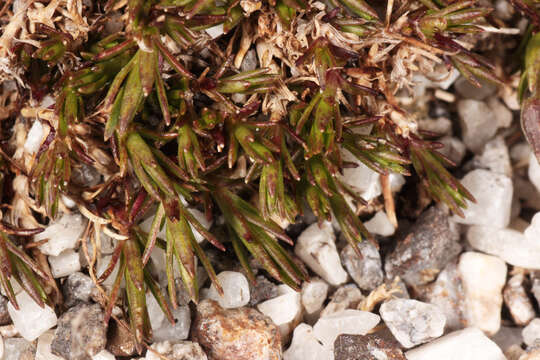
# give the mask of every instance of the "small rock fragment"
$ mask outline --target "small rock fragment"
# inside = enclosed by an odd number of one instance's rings
[[[395,299],[383,303],[380,308],[380,313],[381,317],[394,336],[406,349],[429,341],[442,335],[443,333],[446,320],[444,315],[440,309],[435,305],[424,303],[416,300],[406,299]]]
[[[62,287],[64,298],[64,302],[67,307],[75,306],[78,302],[89,302],[91,298],[92,290],[96,287],[90,277],[80,272],[75,272],[68,276]]]
[[[78,272],[81,268],[79,256],[74,250],[70,249],[64,251],[57,256],[49,256],[48,259],[53,277],[58,278],[67,276],[75,272]]]
[[[375,234],[383,236],[389,236],[393,235],[395,231],[394,227],[388,218],[388,217],[384,211],[378,211],[372,218],[364,223],[365,227],[371,234]]]
[[[436,281],[418,289],[419,293],[419,299],[437,306],[442,311],[446,318],[446,328],[452,330],[456,330],[463,327],[464,317],[463,313],[464,309],[464,301],[463,288],[456,263],[449,263],[439,274]]]
[[[382,188],[379,179],[380,175],[368,167],[349,152],[347,151],[342,151],[343,160],[355,163],[357,166],[343,169],[343,175],[339,175],[341,180],[348,185],[364,199],[367,201],[371,200],[378,196],[382,193]]]
[[[43,333],[57,324],[57,318],[55,312],[47,304],[42,308],[37,304],[34,301],[26,292],[23,291],[16,295],[16,300],[19,306],[19,310],[16,310],[10,302],[8,305],[8,311],[15,327],[22,337],[28,341],[32,341],[36,339]]]
[[[174,325],[172,324],[166,319],[162,322],[161,326],[153,330],[153,340],[157,342],[166,341],[176,342],[180,340],[184,340],[188,338],[190,329],[191,321],[191,314],[190,310],[188,306],[178,306],[177,308],[171,310],[174,320]]]
[[[459,242],[459,233],[456,226],[450,222],[446,211],[439,207],[433,206],[423,213],[409,231],[407,236],[399,241],[395,250],[386,257],[385,268],[388,279],[398,276],[409,285],[421,285],[432,281],[436,276],[461,250]]]
[[[42,232],[34,236],[34,241],[38,241],[48,239],[47,242],[39,246],[39,248],[45,255],[58,256],[63,251],[69,249],[74,249],[84,229],[86,222],[80,214],[74,213],[64,213],[56,221],[51,224]]]
[[[1,360],[35,360],[36,347],[30,342],[22,338],[8,338],[4,340],[4,356]]]
[[[461,183],[472,194],[477,203],[467,202],[467,209],[463,209],[464,217],[454,216],[453,221],[460,223],[474,225],[482,225],[503,228],[507,227],[510,222],[511,206],[512,202],[513,188],[512,180],[508,177],[504,175],[495,173],[482,169],[477,169],[470,172],[462,179]]]
[[[521,233],[515,230],[509,229],[499,229],[489,226],[471,226],[467,232],[467,240],[474,249],[499,257],[509,264],[530,269],[540,269],[540,243],[537,241],[530,241]]]
[[[497,91],[497,87],[494,85],[486,81],[480,80],[482,86],[480,88],[472,84],[466,79],[462,76],[456,80],[455,84],[455,88],[458,94],[462,97],[466,99],[483,100],[493,94]],[[487,114],[480,114],[485,116]]]
[[[533,346],[537,340],[540,340],[540,318],[534,318],[524,329],[523,327],[522,334],[523,341],[526,345],[530,346]]]
[[[54,334],[54,330],[49,330],[44,333],[38,338],[36,352],[35,356],[35,360],[62,360],[64,359],[51,353],[51,344],[53,340]]]
[[[111,319],[109,322],[109,326],[108,333],[106,349],[114,355],[121,357],[126,357],[130,356],[134,354],[136,350],[136,345],[133,337],[130,330],[118,325],[115,319]]]
[[[223,271],[216,276],[223,289],[223,296],[220,295],[214,285],[212,284],[209,291],[208,296],[210,299],[218,301],[220,306],[227,309],[232,308],[236,308],[244,306],[248,304],[250,299],[249,284],[245,275],[239,272],[229,271]]]
[[[249,283],[250,289],[250,299],[248,305],[252,306],[256,305],[264,301],[278,296],[278,289],[277,285],[270,281],[263,275],[256,276],[256,283],[254,284]]]
[[[71,308],[60,317],[53,341],[51,347],[53,354],[60,356],[68,360],[88,360],[94,355],[102,351],[105,347],[107,339],[106,332],[106,327],[103,321],[104,315],[100,305],[96,304],[90,305],[82,303]]]
[[[496,343],[499,347],[505,354],[510,349],[516,346],[520,347],[523,341],[522,334],[522,328],[516,327],[512,327],[502,326],[499,330],[495,335],[491,337],[491,340]]]
[[[529,159],[528,175],[529,179],[536,189],[540,192],[540,165],[537,160],[535,155],[531,152]]]
[[[400,348],[399,344],[394,340],[390,334],[384,336],[381,331],[376,333],[367,335],[355,335],[343,334],[338,336],[334,344],[334,360],[379,360],[383,359],[390,360],[407,360]]]
[[[183,341],[175,343],[172,343],[168,341],[156,343],[151,346],[152,349],[170,360],[207,360],[208,358],[198,343],[187,341]],[[161,357],[149,350],[146,355],[145,360],[161,360]]]
[[[465,309],[464,313],[467,324],[478,328],[491,335],[495,334],[499,329],[501,321],[502,295],[502,289],[505,283],[506,277],[506,264],[499,258],[492,256],[474,252],[465,252],[460,257],[458,269],[463,285],[465,296]]]
[[[326,299],[329,287],[328,284],[318,277],[314,277],[308,282],[304,282],[302,286],[301,296],[302,304],[305,310],[308,315],[313,314],[322,309],[322,305]]]
[[[330,222],[324,222],[320,228],[316,223],[309,226],[297,239],[294,251],[296,255],[316,273],[331,285],[339,286],[347,281],[347,274],[341,264],[335,243],[335,235],[332,226]]]
[[[437,141],[445,145],[438,151],[441,153],[452,161],[456,166],[460,165],[467,151],[465,146],[461,140],[455,137],[445,136]]]
[[[407,360],[452,360],[456,359],[463,360],[506,360],[500,348],[477,328],[468,328],[451,333],[429,343],[408,351],[405,353]]]
[[[6,325],[11,323],[11,319],[8,310],[8,299],[4,296],[0,295],[0,325]]]
[[[523,326],[530,322],[535,317],[535,312],[532,304],[526,293],[525,289],[523,285],[524,278],[524,274],[518,274],[511,277],[508,281],[503,291],[503,296],[504,302],[509,310],[515,324]]]
[[[497,136],[486,144],[483,149],[481,154],[475,156],[472,162],[474,167],[488,170],[492,172],[505,175],[511,178],[512,174],[512,169],[508,149],[502,136]]]
[[[92,360],[115,360],[115,356],[106,350],[103,350],[97,354],[93,356],[92,355]]]
[[[302,313],[301,294],[291,289],[285,285],[281,285],[277,288],[280,295],[274,298],[263,302],[257,305],[257,309],[262,313],[270,318],[279,328],[282,339],[286,339],[301,320]]]
[[[352,284],[348,284],[339,288],[332,294],[330,302],[327,305],[321,312],[321,317],[324,317],[334,313],[338,313],[342,311],[348,309],[355,308],[358,304],[364,297],[361,292],[356,285]]]
[[[342,262],[350,276],[361,289],[371,291],[384,281],[384,277],[380,255],[376,247],[369,241],[363,241],[362,243],[358,243],[357,245],[362,257],[359,257],[358,255],[350,244],[344,247],[340,254]]]
[[[283,360],[333,360],[333,355],[331,351],[323,346],[314,336],[312,327],[304,323],[302,323],[295,328],[290,346],[283,354]]]
[[[279,360],[281,356],[281,342],[278,328],[272,322],[270,318],[251,308],[223,309],[214,300],[204,300],[199,303],[196,320],[193,325],[193,337],[206,351],[210,359],[229,360]]]
[[[457,102],[457,109],[463,135],[463,141],[467,147],[469,149],[474,152],[480,152],[486,142],[488,142],[495,134],[499,125],[494,121],[495,115],[486,103],[468,98]]]
[[[364,335],[378,324],[380,320],[379,316],[370,312],[348,309],[343,311],[329,315],[325,317],[321,317],[314,326],[313,329],[314,336],[328,349],[333,349],[334,342],[338,335],[343,334]]]

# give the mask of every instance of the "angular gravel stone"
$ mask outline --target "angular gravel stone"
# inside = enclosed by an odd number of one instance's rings
[[[290,346],[283,354],[283,360],[333,360],[333,356],[332,351],[324,347],[316,338],[313,333],[313,328],[305,323],[301,323],[295,328]]]
[[[84,229],[86,222],[82,216],[82,215],[75,213],[64,213],[55,222],[51,224],[42,232],[34,236],[34,241],[49,239],[45,244],[39,246],[39,248],[45,255],[58,256],[63,251],[69,249],[74,249]]]
[[[57,324],[57,317],[54,311],[46,304],[42,309],[26,292],[22,291],[16,295],[16,300],[19,306],[19,310],[16,310],[10,302],[8,305],[8,311],[15,327],[22,337],[28,341],[32,341],[36,339],[43,333]]]
[[[347,271],[351,277],[360,288],[364,290],[372,290],[382,283],[384,281],[384,277],[380,255],[375,245],[369,241],[365,241],[357,244],[362,256],[360,258],[350,244],[344,247],[340,254],[341,260]]]
[[[313,329],[314,336],[328,349],[333,349],[334,342],[338,335],[343,334],[364,335],[378,324],[380,320],[379,316],[370,312],[349,309],[329,315],[325,317],[321,317],[314,326]]]
[[[251,308],[223,309],[214,300],[204,300],[199,303],[197,315],[193,328],[193,340],[198,342],[205,350],[210,360],[279,360],[281,356],[281,342],[278,328],[272,322],[270,318]]]
[[[495,173],[502,174],[511,177],[512,175],[512,169],[508,149],[502,136],[497,136],[485,145],[481,154],[474,157],[472,164],[475,168],[485,169]]]
[[[54,336],[54,330],[49,330],[44,333],[38,338],[36,352],[35,356],[35,360],[62,360],[64,359],[51,353],[51,344],[53,340]]]
[[[273,323],[279,327],[280,333],[283,341],[285,341],[296,326],[300,322],[302,315],[301,293],[295,291],[285,285],[280,285],[278,288],[278,292],[279,296],[261,303],[257,305],[257,309],[263,314],[271,318]]]
[[[354,162],[357,166],[343,169],[343,175],[340,175],[340,180],[346,183],[364,199],[368,201],[380,195],[382,191],[382,188],[379,179],[380,175],[368,167],[347,151],[342,151],[343,160]]]
[[[439,274],[436,281],[418,289],[419,293],[419,299],[437,306],[442,311],[446,318],[446,328],[450,330],[455,330],[463,328],[464,318],[464,300],[463,287],[456,263],[449,263]]]
[[[80,304],[71,308],[60,317],[53,341],[51,347],[53,354],[60,356],[68,360],[89,360],[93,356],[105,349],[107,338],[107,330],[105,324],[103,323],[104,315],[100,305],[96,304],[92,305],[84,304]]]
[[[523,327],[522,334],[523,341],[526,345],[530,346],[533,346],[539,339],[540,341],[540,318],[534,318],[524,329]]]
[[[502,297],[502,289],[505,283],[507,270],[506,265],[502,260],[496,257],[479,253],[471,252],[466,252],[461,255],[458,267],[464,290],[465,296],[465,309],[464,313],[467,325],[476,327],[491,335],[495,334],[499,329],[501,321]]]
[[[390,360],[406,360],[398,342],[393,338],[391,334],[381,334],[383,331],[367,335],[355,335],[343,334],[338,336],[334,344],[334,360],[379,360],[383,359]]]
[[[189,341],[185,341],[174,343],[168,341],[152,344],[152,349],[156,351],[170,360],[206,360],[208,359],[206,355],[198,343],[196,343]],[[147,360],[158,360],[162,359],[158,355],[151,351],[148,351],[145,358]]]
[[[347,274],[341,264],[335,243],[335,235],[332,226],[330,222],[324,222],[320,228],[317,223],[310,225],[298,238],[294,250],[295,254],[315,272],[331,285],[339,286],[347,281]]]
[[[432,281],[436,276],[461,250],[459,242],[459,233],[456,226],[450,222],[447,213],[441,208],[434,206],[422,213],[416,222],[409,230],[407,235],[398,241],[397,247],[386,257],[385,268],[388,279],[398,276],[409,285],[421,285]]]
[[[444,315],[440,309],[435,305],[424,303],[416,300],[406,299],[395,299],[383,303],[380,308],[380,313],[381,317],[394,336],[406,349],[429,341],[442,335],[443,333],[446,320]]]
[[[30,342],[22,338],[8,338],[4,340],[4,356],[1,360],[35,360],[36,347]]]
[[[466,174],[461,181],[462,185],[475,197],[477,203],[467,202],[467,209],[463,209],[464,217],[454,216],[453,221],[460,223],[472,225],[482,225],[503,228],[507,227],[510,222],[511,208],[513,192],[513,186],[512,181],[509,177],[486,170],[480,169],[476,169]]]
[[[62,290],[64,297],[64,302],[67,307],[71,307],[75,305],[80,302],[90,302],[93,289],[96,287],[90,277],[80,272],[76,272],[68,276],[68,277],[62,286]]]
[[[498,124],[494,121],[495,115],[486,103],[480,101],[470,99],[460,100],[457,104],[457,109],[460,120],[461,127],[463,135],[463,141],[469,150],[476,152],[481,151],[485,143],[491,139],[495,134],[497,130]]]
[[[110,319],[109,324],[106,349],[114,355],[121,357],[126,357],[130,356],[134,354],[136,350],[135,342],[133,337],[129,330],[123,327],[118,325],[114,319]]]
[[[388,217],[384,211],[378,211],[372,218],[364,223],[365,227],[371,234],[375,234],[383,236],[389,236],[393,235],[395,231],[394,227],[388,218]]]
[[[524,278],[524,274],[517,274],[509,279],[503,291],[503,296],[504,302],[509,310],[513,320],[516,325],[523,326],[530,322],[535,316],[535,310],[526,292],[523,284]]]
[[[507,360],[498,346],[486,336],[478,328],[469,328],[451,333],[429,343],[408,351],[405,353],[407,360],[479,360]]]
[[[314,277],[308,282],[304,282],[302,286],[301,296],[302,304],[305,310],[308,315],[313,314],[317,312],[322,309],[322,305],[326,299],[329,287],[328,284],[318,277]]]
[[[49,256],[48,259],[53,277],[58,278],[67,276],[75,272],[78,272],[81,268],[79,254],[71,249],[69,249],[64,251],[57,256]]]
[[[8,310],[8,299],[4,296],[0,295],[0,325],[6,325],[11,323],[11,319]]]
[[[177,309],[173,309],[171,310],[175,323],[173,326],[168,320],[163,321],[160,327],[154,330],[153,331],[153,340],[157,342],[166,341],[176,342],[180,340],[184,340],[188,338],[191,324],[191,314],[190,310],[188,306],[178,306]]]
[[[332,314],[340,312],[347,309],[354,309],[358,304],[364,297],[361,292],[356,285],[352,284],[347,284],[337,289],[331,296],[330,301],[327,305],[322,311],[320,315],[322,317]]]
[[[211,286],[208,295],[209,298],[218,302],[220,306],[227,309],[232,308],[236,308],[244,306],[248,304],[250,299],[249,284],[245,275],[239,272],[229,271],[223,271],[217,275],[218,280],[222,287],[224,292],[223,296],[220,295],[214,285],[213,283]]]
[[[264,301],[278,296],[278,286],[272,282],[268,280],[265,276],[261,275],[256,277],[256,284],[249,283],[250,289],[250,300],[248,304],[252,306],[256,305]]]
[[[102,350],[102,351],[92,357],[92,360],[115,360],[115,356],[106,350]]]

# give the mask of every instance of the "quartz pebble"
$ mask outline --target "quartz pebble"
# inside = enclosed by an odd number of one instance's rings
[[[468,202],[466,209],[463,209],[464,217],[454,216],[453,221],[460,223],[474,225],[482,225],[503,228],[507,227],[510,222],[511,209],[513,190],[513,185],[511,179],[507,176],[482,169],[476,169],[466,174],[461,181],[462,185],[471,193],[476,200],[476,203]]]
[[[420,215],[416,222],[397,242],[396,248],[386,257],[385,270],[389,279],[399,276],[404,282],[410,285],[421,285],[431,282],[442,269],[460,253],[461,247],[459,243],[459,233],[455,224],[451,223],[445,210],[437,206],[433,206]]]
[[[71,308],[59,318],[57,327],[51,347],[52,353],[68,360],[86,360],[105,349],[107,338],[107,330],[104,321],[104,313],[100,305],[96,304],[91,305],[82,303]]]
[[[229,271],[223,271],[216,276],[223,289],[223,296],[220,295],[214,285],[213,283],[211,286],[208,295],[209,298],[218,302],[220,306],[227,309],[232,308],[236,308],[244,306],[248,304],[250,299],[249,284],[245,275],[239,272]]]
[[[334,359],[332,351],[324,347],[316,338],[313,333],[313,328],[305,323],[301,323],[295,328],[290,346],[283,354],[283,360],[332,360]]]
[[[8,311],[13,322],[13,323],[20,335],[28,341],[32,341],[36,339],[43,333],[57,324],[57,318],[53,309],[46,305],[42,308],[37,304],[34,301],[26,292],[23,291],[16,295],[16,300],[19,306],[19,310],[16,310],[10,302],[8,305]]]
[[[343,169],[343,175],[339,175],[341,180],[348,185],[360,195],[364,199],[368,201],[378,196],[382,193],[382,188],[379,180],[380,176],[379,174],[368,167],[349,152],[345,150],[342,152],[343,160],[352,162],[356,164],[356,167],[346,168]]]
[[[365,227],[370,233],[379,235],[384,236],[389,236],[393,235],[395,231],[394,227],[388,218],[388,217],[384,211],[378,211],[372,218],[364,223]]]
[[[155,343],[151,346],[152,350],[156,351],[170,360],[207,360],[207,356],[201,348],[199,344],[189,341],[184,341],[176,343],[172,343],[168,341]],[[163,359],[152,351],[148,351],[145,358],[147,360],[160,360]]]
[[[485,102],[469,99],[459,100],[457,104],[457,109],[460,121],[463,137],[463,141],[467,148],[474,152],[480,152],[486,142],[488,142],[495,134],[499,125],[494,121],[495,115]]]
[[[508,149],[502,136],[497,136],[485,145],[481,154],[475,156],[472,162],[474,168],[479,168],[488,170],[492,172],[505,175],[511,177],[512,175],[512,169]]]
[[[337,337],[334,344],[334,360],[406,360],[398,342],[391,335],[384,331],[380,331],[376,333],[367,335],[356,335],[342,334]]]
[[[410,350],[405,353],[407,360],[476,360],[480,359],[485,360],[506,360],[505,356],[497,345],[486,336],[478,328],[467,328],[465,329],[453,332],[438,339],[414,349]]]
[[[523,284],[524,280],[524,274],[518,274],[511,277],[508,281],[503,291],[503,296],[504,302],[509,310],[515,324],[523,326],[533,319],[535,315],[535,311],[531,302],[526,292]]]
[[[379,316],[370,312],[349,309],[320,318],[313,327],[314,336],[328,349],[333,349],[334,342],[338,335],[343,334],[364,335],[378,324],[380,320]]]
[[[44,139],[45,133],[46,131],[41,121],[36,119],[33,123],[29,131],[28,131],[26,140],[24,144],[24,149],[28,154],[32,154],[36,153],[39,149]]]
[[[298,238],[294,250],[295,254],[316,273],[331,285],[339,286],[347,281],[347,274],[343,268],[335,244],[335,235],[332,226],[330,222],[323,222],[321,227],[316,223],[310,225]]]
[[[476,327],[491,335],[495,334],[499,329],[501,321],[502,295],[502,289],[505,283],[507,270],[506,265],[502,260],[497,257],[474,252],[465,252],[460,257],[458,269],[463,285],[465,297],[464,305],[465,303],[464,314],[467,325]]]
[[[317,312],[322,309],[322,306],[326,298],[329,288],[328,284],[321,279],[314,276],[309,282],[304,282],[302,286],[301,297],[302,304],[305,310],[308,315],[313,314]]]
[[[103,350],[97,354],[93,356],[92,355],[92,360],[115,360],[115,356],[106,350]]]
[[[538,192],[540,192],[540,165],[537,160],[535,155],[531,152],[529,159],[528,175],[529,179],[533,185],[534,185]]]
[[[64,251],[57,256],[49,256],[48,258],[52,274],[54,278],[58,278],[67,276],[71,274],[80,270],[81,268],[79,254],[71,249],[69,249]]]
[[[36,352],[36,347],[30,342],[22,338],[8,338],[4,340],[4,356],[1,360],[34,360]]]
[[[458,138],[449,136],[445,136],[437,141],[445,145],[438,151],[441,153],[452,161],[456,166],[460,165],[466,153],[466,148],[462,141]]]
[[[379,252],[373,243],[369,241],[364,241],[364,242],[356,244],[361,254],[361,258],[358,255],[350,244],[344,247],[340,254],[342,262],[350,276],[361,289],[366,290],[372,290],[382,283],[384,279],[381,260]]]
[[[95,287],[93,282],[90,277],[80,272],[76,272],[69,275],[66,280],[62,285],[62,289],[64,297],[64,302],[67,307],[75,306],[78,302],[90,302],[92,292]]]
[[[279,360],[282,356],[279,330],[270,318],[251,308],[224,309],[220,307],[218,303],[212,300],[202,300],[197,307],[197,315],[193,327],[193,340],[201,345],[210,359],[231,360]]]
[[[534,345],[537,340],[540,340],[540,318],[534,318],[522,331],[522,335],[523,341],[526,345],[530,346]]]
[[[174,342],[176,341],[188,339],[191,323],[191,314],[190,310],[188,306],[179,306],[175,309],[171,309],[172,314],[174,319],[174,325],[170,323],[166,318],[161,325],[153,331],[153,341],[170,341]]]
[[[331,296],[330,301],[321,313],[320,316],[323,317],[334,313],[338,313],[344,310],[352,308],[356,308],[358,304],[364,297],[361,292],[356,285],[352,284],[347,284],[337,289]]]
[[[383,303],[380,308],[380,313],[381,317],[394,336],[406,349],[429,341],[442,335],[443,333],[446,320],[444,314],[437,306],[410,299],[395,299]]]
[[[280,333],[283,339],[287,338],[295,327],[301,320],[302,312],[301,293],[295,291],[285,285],[278,285],[278,292],[279,296],[261,303],[257,305],[257,309],[263,314],[267,316],[279,327]]]
[[[463,309],[464,303],[463,286],[458,271],[456,263],[449,263],[439,274],[435,282],[429,284],[419,289],[419,298],[424,301],[437,306],[443,313],[446,319],[446,328],[452,330],[456,330],[461,328],[464,321]]]
[[[60,218],[51,224],[42,232],[34,236],[34,241],[49,240],[38,247],[44,255],[57,256],[66,249],[74,249],[84,229],[86,222],[80,214],[74,213],[65,213],[60,216]]]
[[[60,357],[55,355],[51,353],[51,344],[53,340],[54,334],[54,330],[49,330],[44,333],[38,338],[35,357],[35,360],[64,360]]]
[[[534,215],[530,225],[525,229],[524,233],[510,229],[499,229],[488,226],[473,226],[468,229],[466,237],[469,243],[473,248],[489,254],[498,256],[506,262],[512,265],[532,269],[540,269],[540,239],[537,235],[540,229],[540,212]]]

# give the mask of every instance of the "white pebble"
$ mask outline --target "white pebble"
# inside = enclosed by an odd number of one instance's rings
[[[67,276],[81,269],[80,260],[79,254],[71,249],[67,249],[57,256],[49,256],[48,259],[51,267],[51,271],[54,278],[58,278]]]
[[[523,327],[522,334],[523,341],[526,345],[530,346],[533,346],[536,340],[540,340],[540,318],[534,318],[524,329]]]
[[[481,169],[477,169],[468,173],[461,181],[462,185],[469,190],[476,200],[476,203],[468,202],[467,208],[463,210],[464,218],[454,215],[453,220],[459,223],[473,225],[483,225],[501,228],[507,227],[510,222],[511,206],[512,202],[513,188],[512,180],[508,177],[504,175]]]
[[[478,329],[474,328],[469,328],[453,332],[427,344],[406,352],[406,356],[407,360],[500,360],[507,360],[499,347]]]
[[[341,180],[350,186],[354,190],[364,199],[368,201],[378,196],[382,193],[382,188],[379,179],[380,175],[365,165],[349,152],[343,149],[342,155],[344,160],[356,163],[357,167],[343,169],[343,175],[340,175]]]
[[[324,347],[318,342],[313,333],[313,328],[305,323],[301,323],[295,328],[290,346],[283,354],[283,360],[333,360],[334,358],[332,351]]]
[[[346,282],[347,278],[347,274],[343,268],[335,244],[335,235],[331,223],[325,221],[320,228],[317,223],[311,225],[301,233],[297,240],[294,250],[295,254],[316,273],[330,284],[338,286]]]
[[[32,125],[32,126],[28,132],[26,140],[24,144],[24,150],[29,154],[33,154],[37,153],[44,139],[45,130],[41,121],[36,119]]]
[[[106,350],[103,350],[97,354],[93,356],[92,355],[92,360],[115,360],[115,356],[113,354]]]
[[[301,296],[302,303],[305,309],[307,314],[312,314],[318,311],[322,308],[322,305],[326,299],[329,287],[328,284],[319,278],[312,278],[309,282],[305,282],[302,287]]]
[[[388,217],[384,211],[378,211],[371,219],[364,223],[365,227],[370,233],[379,235],[384,236],[389,236],[393,235],[395,231],[394,227],[388,218]]]
[[[38,338],[43,333],[57,324],[57,318],[55,312],[47,304],[42,308],[25,292],[21,292],[16,296],[16,300],[19,306],[19,310],[16,310],[10,302],[8,305],[8,311],[12,320],[14,325],[22,337],[28,341],[32,341]]]
[[[300,321],[302,313],[301,294],[289,288],[285,285],[281,285],[277,288],[280,295],[272,299],[267,300],[257,305],[258,310],[265,315],[271,318],[274,323],[279,327],[282,338],[287,338],[294,327]]]
[[[465,309],[464,313],[467,325],[477,327],[490,335],[494,334],[499,330],[501,321],[501,312],[503,299],[502,294],[502,289],[505,284],[507,271],[505,263],[500,258],[475,252],[466,252],[461,255],[458,266],[458,270],[462,281],[465,297]]]
[[[53,340],[54,336],[54,330],[49,330],[42,334],[38,339],[36,351],[35,360],[63,360],[63,358],[52,354],[51,349],[51,344]]]
[[[222,297],[212,283],[207,297],[217,301],[221,307],[228,309],[241,307],[247,305],[250,299],[249,284],[247,279],[241,272],[223,271],[217,275],[218,280],[222,287],[224,293]]]
[[[64,212],[58,220],[51,224],[42,232],[34,236],[34,241],[49,239],[45,244],[39,246],[39,249],[46,255],[58,256],[63,251],[67,249],[74,249],[85,228],[86,222],[80,214],[72,213],[68,214]]]
[[[321,317],[313,327],[315,337],[328,349],[333,349],[335,339],[341,334],[362,335],[366,334],[379,323],[380,319],[378,315],[368,312],[358,310],[348,309],[337,313],[334,313],[324,317]]]

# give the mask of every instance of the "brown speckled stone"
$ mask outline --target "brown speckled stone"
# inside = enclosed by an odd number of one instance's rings
[[[193,341],[199,342],[206,352],[210,360],[281,360],[281,341],[277,326],[272,322],[270,318],[251,308],[223,309],[214,300],[204,300],[198,306],[196,319],[193,328]]]
[[[334,354],[335,360],[376,360],[380,359],[395,360],[406,360],[398,342],[392,336],[388,331],[379,331],[379,332],[363,336],[361,335],[354,335],[342,334],[337,337],[334,344]]]

